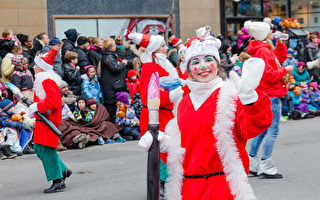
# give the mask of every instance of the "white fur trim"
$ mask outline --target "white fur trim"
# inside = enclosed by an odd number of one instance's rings
[[[52,70],[53,68],[53,66],[47,63],[43,60],[41,56],[36,56],[34,60],[37,66],[46,71]]]
[[[166,191],[167,195],[166,195],[168,200],[181,200],[182,198],[181,192],[182,186],[183,177],[184,173],[183,164],[185,149],[181,147],[181,135],[180,131],[178,127],[177,118],[173,118],[173,119],[169,121],[166,127],[165,132],[170,138],[170,140],[167,140],[168,144],[167,143],[168,149],[167,166],[170,177],[168,178],[168,182],[166,185]]]
[[[216,118],[215,123],[212,129],[214,135],[217,140],[216,145],[217,149],[224,171],[226,174],[226,179],[229,185],[231,193],[233,194],[236,200],[255,200],[256,198],[253,192],[253,190],[248,182],[247,174],[246,173],[235,142],[234,139],[233,130],[235,121],[236,105],[235,103],[236,99],[235,94],[237,93],[233,85],[228,81],[221,89],[219,95],[219,99],[217,103],[217,107]]]
[[[128,34],[128,38],[132,40],[135,44],[139,44],[141,42],[143,34],[139,33],[132,32]]]
[[[49,79],[53,80],[58,86],[60,88],[61,83],[62,85],[62,81],[61,77],[52,70],[51,70],[49,71],[40,72],[35,75],[34,90],[36,94],[37,98],[38,96],[40,100],[41,100],[45,99],[46,95],[46,94],[43,88],[42,83],[44,80]]]

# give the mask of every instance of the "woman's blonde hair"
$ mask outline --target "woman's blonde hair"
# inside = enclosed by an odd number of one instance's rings
[[[88,37],[89,42],[91,42],[93,46],[97,46],[99,42],[99,38],[97,37],[90,37],[90,40]]]
[[[106,38],[103,42],[103,48],[111,50],[110,49],[111,47],[116,45],[115,40],[111,38]]]
[[[123,45],[123,37],[120,35],[119,35],[115,37],[115,43],[118,45]]]
[[[71,60],[78,58],[78,54],[76,52],[72,51],[67,51],[65,55],[65,60],[71,62]]]

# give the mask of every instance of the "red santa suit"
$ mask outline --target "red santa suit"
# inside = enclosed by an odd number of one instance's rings
[[[34,103],[37,103],[37,108],[40,113],[45,113],[49,120],[57,127],[59,127],[62,119],[62,110],[61,93],[58,85],[62,84],[61,83],[61,78],[57,74],[52,71],[46,71],[35,74],[35,78],[34,89],[35,90],[34,95]],[[39,144],[50,147],[57,148],[58,146],[59,137],[54,134],[43,122],[37,119],[35,123],[34,135],[33,142]]]
[[[247,180],[249,161],[245,148],[247,140],[258,135],[269,127],[272,121],[272,113],[270,107],[271,101],[264,93],[258,92],[259,98],[253,105],[242,105],[237,95],[237,92],[231,83],[222,81],[219,77],[210,82],[203,84],[187,80],[187,84],[192,92],[180,101],[177,112],[177,117],[172,119],[168,124],[165,131],[169,138],[161,144],[162,151],[168,152],[167,164],[170,175],[167,186],[167,199],[170,200],[201,200],[219,200],[236,199],[247,200],[256,199],[252,189]]]

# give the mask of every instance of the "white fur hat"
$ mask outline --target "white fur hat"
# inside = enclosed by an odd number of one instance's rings
[[[256,40],[261,41],[265,40],[269,33],[271,29],[269,24],[264,22],[256,22],[246,21],[244,25],[244,29],[245,28],[249,31],[250,35],[252,35]]]
[[[210,36],[210,31],[206,30],[206,28],[202,27],[196,31],[198,37],[201,38],[201,41],[197,40],[193,40],[190,47],[186,50],[185,55],[185,60],[184,64],[180,65],[180,68],[183,74],[187,70],[187,66],[189,62],[193,57],[203,55],[211,55],[215,57],[218,61],[219,63],[220,59],[218,48],[219,49],[221,45],[221,41],[218,39],[214,37]]]

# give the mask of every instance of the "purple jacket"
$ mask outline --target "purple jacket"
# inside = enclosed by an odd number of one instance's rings
[[[242,28],[241,31],[245,34],[239,34],[238,37],[238,41],[237,46],[239,47],[250,38],[250,34],[248,32],[245,28]]]

